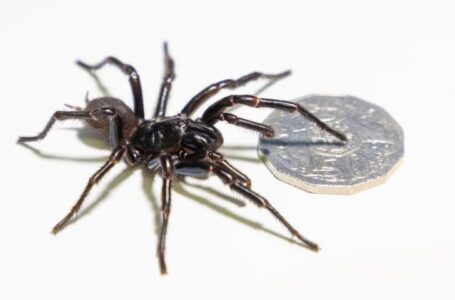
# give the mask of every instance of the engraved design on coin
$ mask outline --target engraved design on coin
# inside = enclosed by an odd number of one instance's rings
[[[346,144],[339,142],[336,138],[325,133],[316,126],[299,115],[275,110],[263,121],[274,128],[275,134],[274,138],[260,137],[259,146],[259,155],[271,171],[278,179],[307,191],[315,193],[340,194],[352,194],[383,183],[401,163],[404,152],[404,137],[402,128],[385,110],[378,106],[352,96],[309,95],[296,101],[333,128],[346,134],[348,138]]]

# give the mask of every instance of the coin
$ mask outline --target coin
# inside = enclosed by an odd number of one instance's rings
[[[383,108],[352,96],[309,95],[295,101],[333,128],[346,134],[348,141],[344,143],[339,142],[336,138],[325,132],[299,114],[275,110],[263,121],[274,128],[275,134],[273,138],[261,137],[259,143],[259,155],[273,174],[279,179],[304,190],[315,193],[340,194],[352,194],[382,184],[395,171],[402,161],[404,153],[404,136],[402,128]]]

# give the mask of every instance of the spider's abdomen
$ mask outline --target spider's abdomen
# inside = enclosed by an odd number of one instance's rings
[[[138,124],[138,120],[135,116],[132,110],[122,101],[118,99],[110,97],[101,97],[103,98],[98,98],[88,101],[84,111],[93,111],[99,109],[106,108],[110,108],[114,109],[120,118],[122,122],[122,137],[128,138],[130,134]],[[100,132],[103,136],[107,138],[109,134],[109,125],[108,116],[101,114],[94,116],[97,118],[87,119],[86,121],[88,125],[94,128]]]

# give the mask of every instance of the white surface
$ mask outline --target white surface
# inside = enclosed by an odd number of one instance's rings
[[[455,104],[455,22],[451,1],[382,1],[374,3],[363,1],[279,1],[274,5],[259,1],[193,1],[182,2],[129,1],[123,5],[109,1],[21,1],[0,4],[0,75],[2,152],[0,216],[0,299],[7,299],[351,299],[454,299],[455,254],[453,177],[453,119]],[[287,237],[287,231],[267,213],[249,204],[242,209],[214,195],[193,187],[185,188],[204,199],[200,201],[175,192],[169,228],[167,259],[170,275],[160,277],[155,252],[156,240],[153,204],[142,187],[142,175],[138,171],[113,189],[108,189],[125,166],[118,167],[99,184],[87,200],[86,208],[108,190],[108,196],[88,214],[55,237],[49,234],[51,228],[67,211],[80,194],[88,178],[102,163],[43,158],[14,143],[18,136],[38,133],[54,110],[63,108],[63,103],[82,104],[87,89],[92,97],[100,95],[92,79],[72,63],[78,58],[94,63],[111,53],[136,66],[142,76],[147,114],[151,113],[162,75],[162,41],[169,40],[177,75],[168,112],[176,113],[191,96],[213,81],[239,76],[253,70],[276,72],[292,67],[293,75],[265,92],[264,96],[291,99],[311,93],[336,93],[351,94],[383,106],[404,127],[406,151],[404,164],[385,185],[351,196],[311,195],[276,180],[262,163],[231,159],[233,163],[253,178],[255,190],[267,197],[302,233],[320,244],[323,251],[315,254],[255,227],[259,226]],[[60,125],[42,142],[33,145],[46,154],[76,158],[105,157],[109,152],[88,146],[77,138],[77,131],[63,129],[81,126],[76,121]],[[131,96],[125,77],[111,67],[98,73],[113,94],[131,104]],[[256,136],[238,128],[222,126],[227,145],[256,145]],[[241,108],[237,114],[261,121],[270,111]],[[216,179],[200,183],[232,196]],[[223,151],[235,156],[256,157],[255,150]],[[155,180],[153,196],[157,200],[160,181]],[[260,83],[251,85],[240,92],[254,92]]]

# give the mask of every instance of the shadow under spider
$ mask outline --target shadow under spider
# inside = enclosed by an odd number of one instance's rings
[[[153,192],[153,187],[154,179],[156,178],[155,174],[147,170],[142,169],[142,189],[151,205],[154,216],[154,223],[155,233],[158,239],[160,233],[161,227],[161,209],[158,203],[158,201]]]
[[[194,194],[183,187],[184,184],[207,192],[218,199],[222,199],[241,207],[245,205],[243,201],[218,191],[210,187],[186,182],[180,182],[176,180],[172,187],[174,191],[192,200],[244,225],[257,230],[264,232],[280,239],[288,241],[296,245],[306,248],[306,246],[294,240],[290,237],[281,234],[265,227],[261,224],[253,221],[234,213],[228,209],[214,203],[201,196]],[[81,209],[77,216],[68,223],[68,226],[72,225],[77,221],[87,216],[101,203],[110,195],[111,191],[127,180],[137,168],[126,168],[110,181],[98,197],[90,204],[86,207]],[[151,204],[154,216],[155,233],[158,237],[161,227],[161,208],[152,190],[153,182],[157,176],[142,168],[142,189]],[[35,148],[26,144],[19,144],[30,150],[36,155],[45,159],[52,159],[73,161],[80,162],[104,162],[108,156],[97,158],[78,158],[46,154]],[[249,150],[250,146],[238,146],[241,149]],[[227,146],[233,151],[237,146]],[[236,159],[236,157],[225,155],[226,157]]]
[[[176,180],[173,184],[173,191],[194,201],[199,204],[209,208],[218,213],[226,217],[236,221],[250,228],[263,232],[280,239],[302,247],[307,248],[305,245],[294,240],[290,237],[279,233],[265,227],[261,224],[239,215],[224,207],[214,203],[203,197],[187,190],[184,185],[203,190],[213,195],[218,199],[222,199],[241,207],[246,205],[243,201],[220,192],[212,188],[197,184],[182,182]],[[98,197],[92,203],[86,207],[81,209],[81,211],[75,218],[68,222],[69,227],[87,216],[105,200],[106,200],[112,191],[131,176],[135,169],[125,169],[109,182]],[[161,208],[156,197],[153,192],[153,185],[154,179],[158,177],[146,170],[142,170],[142,189],[150,203],[152,208],[156,236],[159,237],[161,226]]]
[[[103,96],[104,97],[112,97],[112,96],[109,90],[99,77],[95,72],[89,70],[85,70],[92,78],[94,80],[98,90]]]
[[[37,156],[44,159],[51,159],[68,161],[79,162],[105,162],[109,158],[108,154],[104,156],[94,157],[74,157],[61,155],[49,154],[42,151],[28,144],[24,143],[18,143],[18,145],[27,149]],[[74,130],[78,132],[77,137],[85,144],[91,147],[98,149],[107,150],[109,149],[107,145],[104,141],[102,143],[97,141],[92,135],[91,130],[86,130],[86,127],[82,127],[80,128],[62,128],[65,130]],[[227,159],[234,160],[243,161],[253,163],[258,163],[262,162],[258,158],[236,155],[228,153],[222,153]],[[228,150],[247,150],[256,149],[255,147],[233,146],[222,146],[221,150],[225,149]],[[97,145],[93,142],[90,141],[95,140]]]
[[[118,187],[121,183],[125,182],[133,173],[135,171],[134,167],[125,169],[110,181],[99,196],[90,204],[81,210],[77,215],[77,216],[72,219],[68,222],[66,226],[70,226],[74,223],[88,215],[95,208],[102,202],[110,195],[111,191]]]
[[[109,157],[109,155],[102,156],[98,157],[74,157],[59,155],[49,154],[45,153],[38,149],[27,144],[23,143],[19,143],[18,145],[32,151],[32,153],[41,158],[46,159],[62,160],[66,161],[81,162],[105,162]]]
[[[178,193],[194,201],[215,211],[216,212],[236,221],[250,228],[263,232],[280,239],[305,248],[309,248],[307,246],[299,242],[294,240],[290,237],[279,233],[268,228],[263,226],[262,224],[251,220],[237,214],[226,208],[216,204],[210,201],[203,197],[188,191],[187,189],[183,188],[183,185],[179,182],[173,185],[173,190]],[[195,185],[192,186],[206,190],[206,187]]]

